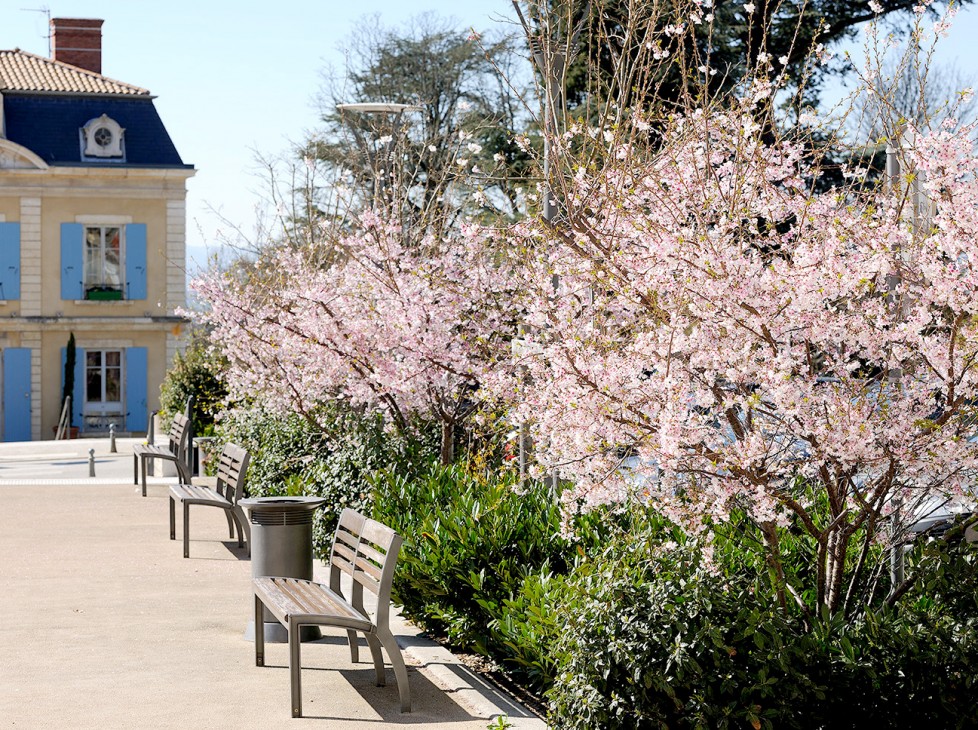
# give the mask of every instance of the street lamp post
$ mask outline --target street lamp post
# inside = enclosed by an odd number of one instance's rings
[[[915,144],[916,135],[902,123],[886,146],[885,185],[889,193],[898,199],[902,192],[903,161]],[[910,170],[907,195],[909,199],[913,238],[915,242],[929,229],[934,211],[933,204],[921,187],[921,176],[923,172],[919,170]],[[902,513],[903,509],[902,499],[897,494],[893,501],[893,508],[890,519],[892,545],[890,552],[891,591],[897,590],[905,579]],[[897,316],[902,320],[906,309],[905,294],[898,294],[902,276],[897,263],[893,274],[887,277],[888,296],[891,300],[891,305],[898,308]],[[890,370],[888,380],[892,388],[899,387],[903,369],[898,366]],[[896,249],[895,256],[900,260],[906,253]]]
[[[548,25],[540,35],[534,32],[523,13],[518,0],[511,0],[524,31],[534,63],[543,80],[544,109],[543,130],[543,166],[544,192],[542,218],[549,225],[554,224],[559,211],[551,178],[551,141],[560,128],[560,119],[565,112],[564,83],[568,59],[573,60],[579,45],[579,37],[590,11],[591,0],[586,1],[580,20],[567,41],[565,54],[558,49],[560,41],[559,37],[553,38]],[[525,424],[521,423],[519,430],[519,474],[521,484],[526,476],[528,441]],[[558,476],[556,468],[551,477],[555,493],[558,483]],[[559,285],[554,276],[554,290]]]

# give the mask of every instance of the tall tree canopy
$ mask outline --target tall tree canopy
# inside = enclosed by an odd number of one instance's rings
[[[521,76],[512,38],[499,34],[462,31],[449,21],[427,13],[413,18],[405,27],[387,28],[375,19],[353,35],[346,46],[346,68],[328,76],[320,97],[324,127],[309,144],[306,153],[334,168],[349,171],[353,186],[362,192],[361,201],[371,204],[377,174],[397,177],[386,191],[395,197],[404,191],[397,202],[405,224],[420,231],[440,232],[455,224],[460,213],[477,214],[482,211],[513,216],[520,206],[522,177],[526,174],[530,159],[514,142],[515,133],[525,122],[520,90],[513,86]],[[337,106],[348,102],[406,104],[417,108],[404,112],[398,129],[391,127],[392,115],[337,111]],[[365,147],[372,151],[371,160],[365,159]]]

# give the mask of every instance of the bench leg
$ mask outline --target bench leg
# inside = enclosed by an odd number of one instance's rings
[[[366,632],[365,636],[372,655],[375,671],[375,681],[377,686],[386,686],[386,681],[385,670],[382,651],[381,644],[376,635]]]
[[[263,604],[259,596],[255,593],[255,656],[256,666],[260,667],[264,666],[264,631]]]
[[[228,525],[229,529],[229,538],[233,539],[235,536],[235,526],[233,521],[232,516],[229,510],[224,510]],[[242,545],[240,534],[239,535],[239,547],[243,546]]]
[[[292,717],[302,717],[301,700],[301,668],[300,649],[301,645],[300,636],[300,626],[290,616],[288,628],[290,681],[291,689]]]
[[[189,558],[189,502],[183,502],[183,546],[184,558]]]
[[[144,457],[140,457],[141,467],[141,474],[142,494],[143,498],[147,496],[147,463],[148,459]]]
[[[171,493],[169,497],[169,509],[170,531],[170,539],[175,541],[175,502],[174,498]]]
[[[351,655],[351,662],[355,664],[359,662],[359,650],[358,635],[356,631],[351,630],[347,630],[348,639]]]
[[[237,525],[239,529],[239,546],[242,535],[245,539],[247,545],[248,557],[251,558],[251,540],[250,523],[242,508],[236,504],[232,510]]]
[[[392,633],[386,627],[378,628],[377,637],[385,648],[392,664],[398,688],[401,712],[411,712],[411,706],[410,691],[406,668],[400,650]]]
[[[139,455],[135,453],[133,455],[134,477],[133,483],[134,485],[138,484],[139,480],[138,475],[138,469]]]

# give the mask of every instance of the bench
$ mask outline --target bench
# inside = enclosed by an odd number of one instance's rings
[[[253,579],[255,602],[255,649],[257,666],[264,666],[263,607],[267,609],[288,631],[290,679],[293,717],[301,717],[300,630],[302,626],[330,626],[345,629],[349,638],[352,662],[359,662],[357,633],[364,633],[373,658],[377,686],[385,685],[385,671],[381,648],[385,649],[392,664],[398,688],[401,712],[410,712],[411,704],[407,673],[401,652],[389,627],[390,593],[396,561],[403,539],[389,528],[350,509],[344,509],[334,536],[329,561],[329,585],[301,579],[282,577],[260,577]],[[363,597],[364,588],[377,595],[377,607],[373,620],[364,608]],[[352,578],[352,593],[349,601],[342,595],[340,583],[343,572]]]
[[[251,539],[249,522],[238,502],[244,497],[244,484],[250,456],[246,450],[233,444],[225,444],[219,458],[216,487],[212,487],[182,483],[171,486],[169,496],[170,539],[175,540],[175,506],[178,501],[183,505],[183,550],[184,558],[189,558],[189,509],[191,505],[202,505],[223,509],[227,518],[230,536],[234,539],[236,527],[239,548],[244,546],[243,537],[247,532],[247,542],[250,554]]]
[[[191,483],[190,470],[188,466],[187,454],[191,431],[189,419],[183,414],[175,415],[168,434],[168,442],[166,447],[148,443],[134,445],[134,484],[139,483],[139,475],[141,471],[142,497],[147,496],[147,461],[154,459],[174,462],[178,473],[179,482]]]

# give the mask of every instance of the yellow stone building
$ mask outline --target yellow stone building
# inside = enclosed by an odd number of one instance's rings
[[[159,385],[180,344],[184,320],[175,313],[185,302],[186,181],[195,171],[181,160],[156,110],[149,91],[101,75],[101,20],[52,19],[52,59],[17,50],[0,51],[0,381],[0,436],[7,441],[52,438],[61,413],[66,346],[72,332],[77,344],[73,397],[73,424],[84,434],[104,433],[113,422],[118,432],[145,432],[149,413],[159,407]]]

